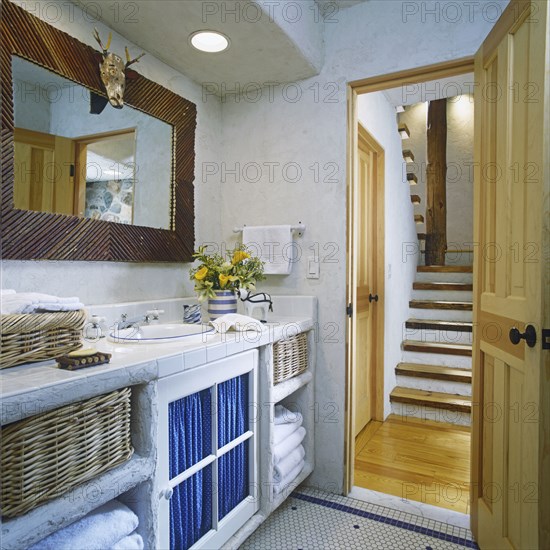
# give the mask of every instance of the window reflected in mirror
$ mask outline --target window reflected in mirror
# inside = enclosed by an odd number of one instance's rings
[[[12,60],[15,129],[14,200],[16,209],[66,214],[106,221],[165,229],[171,229],[172,159],[173,126],[127,105],[119,111],[108,106],[99,114],[90,114],[90,90],[21,58],[14,56]]]

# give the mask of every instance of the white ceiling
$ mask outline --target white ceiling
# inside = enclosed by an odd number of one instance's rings
[[[127,39],[199,83],[211,82],[234,90],[236,82],[243,87],[249,83],[290,82],[313,76],[319,73],[324,59],[323,42],[323,25],[313,23],[313,10],[314,0],[301,0],[292,4],[301,6],[302,16],[296,24],[288,24],[281,15],[284,4],[282,0],[276,3],[259,0],[245,2],[232,0],[221,2],[201,0],[151,0],[135,3],[139,10],[132,16],[127,16],[119,10],[101,9],[103,22]],[[189,34],[202,29],[217,30],[227,35],[231,42],[230,48],[223,53],[209,54],[196,51],[188,44]],[[337,0],[338,9],[343,9],[367,0]],[[268,13],[259,11],[261,4],[274,6],[274,17],[269,17]],[[327,0],[316,0],[321,6],[332,3]],[[85,6],[88,0],[72,0]],[[97,0],[108,5],[112,5],[112,0]],[[131,56],[140,54],[131,50]],[[294,17],[293,12],[289,11],[289,16]]]
[[[348,8],[368,0],[309,0],[271,2],[266,0],[225,0],[221,2],[210,0],[152,0],[128,4],[137,7],[135,12],[112,9],[112,0],[96,0],[96,4],[105,4],[105,9],[99,10],[104,23],[127,39],[197,82],[216,84],[220,95],[224,94],[224,87],[229,90],[242,89],[248,84],[253,83],[262,85],[269,82],[292,82],[319,74],[324,58],[323,25],[318,23],[318,14],[312,8],[316,2],[322,12],[327,9],[331,17],[336,17],[339,10]],[[188,44],[189,34],[201,29],[216,30],[224,33],[230,38],[231,46],[227,51],[217,54],[209,54],[196,51]],[[300,5],[301,12],[298,17],[292,6]],[[77,4],[87,5],[88,0],[72,0]],[[289,17],[298,19],[288,23]],[[283,11],[287,2],[289,11]],[[131,56],[140,54],[132,51]],[[263,15],[260,9],[264,5]]]

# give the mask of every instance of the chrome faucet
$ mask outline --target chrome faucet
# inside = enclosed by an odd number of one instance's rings
[[[136,317],[129,319],[127,314],[123,313],[120,321],[116,323],[116,329],[120,330],[131,327],[139,327],[140,324],[148,324],[152,321],[158,321],[161,314],[164,313],[164,310],[160,310],[156,309],[146,311],[147,314]]]

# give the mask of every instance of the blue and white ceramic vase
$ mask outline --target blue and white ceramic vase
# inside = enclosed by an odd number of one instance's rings
[[[236,313],[237,309],[237,298],[235,292],[231,290],[214,290],[216,297],[208,299],[208,313],[211,321],[223,315],[231,313]]]

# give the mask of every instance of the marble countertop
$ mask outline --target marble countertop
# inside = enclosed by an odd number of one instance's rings
[[[262,333],[249,332],[208,333],[186,340],[160,344],[119,344],[102,339],[93,345],[99,350],[113,354],[110,363],[72,371],[60,369],[54,360],[3,369],[0,374],[1,423],[5,424],[67,404],[130,385],[144,383],[203,365],[246,350],[259,347],[313,328],[313,320],[309,317],[300,316],[288,317],[272,317]],[[91,347],[89,341],[85,347]]]

